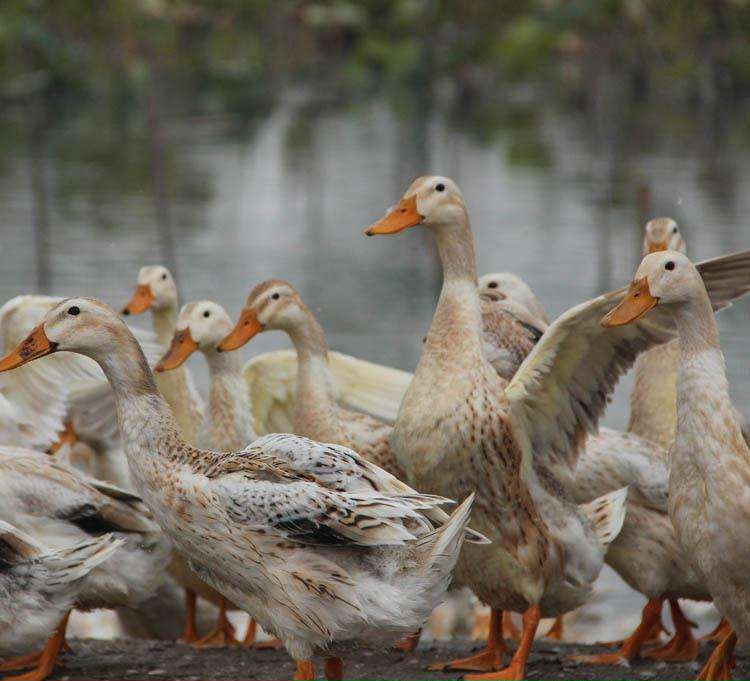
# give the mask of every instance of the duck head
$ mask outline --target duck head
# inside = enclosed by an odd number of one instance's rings
[[[207,353],[214,352],[221,341],[233,328],[232,321],[225,309],[220,305],[212,301],[206,300],[191,302],[183,306],[178,317],[173,338],[169,349],[154,368],[158,372],[173,370],[180,366],[197,350]]]
[[[686,244],[675,220],[667,217],[651,219],[645,226],[645,230],[643,246],[643,255],[660,251],[674,251],[685,254],[686,252]]]
[[[122,315],[136,315],[144,312],[149,309],[156,310],[162,310],[177,307],[178,301],[177,287],[170,271],[164,266],[159,265],[155,266],[145,266],[140,269],[138,276],[136,289],[131,299],[122,309]]]

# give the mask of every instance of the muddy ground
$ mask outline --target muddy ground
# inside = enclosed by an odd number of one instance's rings
[[[63,655],[63,664],[53,678],[62,681],[135,681],[140,680],[157,681],[177,679],[183,681],[231,681],[248,680],[287,681],[293,679],[293,665],[284,652],[237,649],[196,650],[182,644],[128,639],[103,641],[87,639],[71,642],[75,653]],[[605,651],[599,647],[549,643],[538,640],[527,671],[529,679],[694,679],[711,648],[707,646],[702,649],[699,662],[679,665],[641,661],[636,662],[629,668],[612,666],[600,667],[578,665],[566,659],[569,654]],[[431,663],[466,655],[479,648],[476,644],[468,642],[455,642],[448,644],[426,644],[413,654],[362,652],[346,663],[345,675],[346,679],[404,679],[460,679],[459,673],[426,672],[426,667]],[[750,678],[750,658],[739,657],[734,679]],[[318,678],[323,678],[322,664],[317,664]]]

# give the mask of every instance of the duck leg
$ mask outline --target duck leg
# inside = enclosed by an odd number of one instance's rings
[[[664,645],[644,653],[644,657],[672,662],[687,662],[695,660],[698,654],[698,643],[692,633],[692,629],[698,626],[686,618],[679,605],[677,599],[670,599],[669,603],[675,630],[674,636]]]
[[[666,634],[667,636],[671,636],[671,632],[665,627],[662,621],[661,610],[661,606],[660,608],[659,615],[655,623],[651,624],[651,630],[647,632],[644,644],[656,644],[661,643],[661,638],[662,634]],[[621,639],[621,640],[602,642],[597,644],[606,647],[619,647],[623,645],[627,639]],[[661,604],[663,604],[663,599],[659,599]]]
[[[312,660],[296,661],[296,671],[294,677],[294,681],[314,681],[315,677],[315,673]]]
[[[254,644],[253,648],[257,650],[281,650],[284,646],[283,642],[279,638],[275,636],[267,640],[259,642]]]
[[[421,637],[422,629],[418,630],[405,636],[394,644],[394,649],[398,651],[407,653],[414,651],[419,643]]]
[[[730,633],[716,646],[709,659],[697,678],[697,681],[724,681],[732,679],[732,670],[736,663],[734,652],[737,641],[737,635],[730,629]]]
[[[464,675],[463,679],[477,681],[481,680],[490,681],[520,681],[525,678],[525,667],[541,617],[539,605],[533,605],[523,614],[523,629],[520,643],[508,667],[499,671],[482,674],[470,674]]]
[[[623,643],[619,650],[615,652],[591,655],[576,655],[569,658],[575,661],[591,664],[620,665],[629,663],[638,656],[642,647],[653,629],[655,623],[659,621],[663,599],[656,598],[648,601],[643,610],[641,622],[636,629]]]
[[[455,670],[478,671],[493,671],[501,669],[507,649],[503,639],[502,632],[503,611],[492,608],[491,613],[488,639],[486,649],[480,653],[471,657],[454,660],[446,663],[438,663],[428,666],[429,671],[450,671]]]
[[[239,645],[239,641],[235,638],[234,628],[227,618],[227,604],[226,599],[222,596],[219,603],[219,612],[216,626],[213,632],[193,643],[192,645],[197,648],[212,647],[230,647]]]
[[[551,628],[548,631],[545,636],[545,638],[556,641],[562,641],[564,636],[564,616],[560,615],[561,616],[556,617]]]
[[[718,625],[709,633],[699,638],[699,642],[708,641],[721,642],[732,631],[727,619],[722,617]]]
[[[246,633],[242,643],[243,647],[253,647],[257,631],[257,624],[254,618],[250,617]]]
[[[330,657],[326,659],[325,666],[325,676],[327,681],[342,681],[344,677],[343,676],[344,665],[341,657]]]
[[[52,636],[48,640],[42,652],[7,661],[0,667],[0,671],[10,671],[23,668],[36,664],[35,668],[23,674],[10,678],[21,681],[42,681],[52,674],[65,639],[65,633],[70,612],[69,610],[60,622]]]
[[[519,641],[521,637],[521,630],[516,625],[512,618],[512,613],[509,611],[505,611],[503,617],[503,634],[504,638],[508,638],[514,641]]]
[[[185,629],[180,641],[184,643],[191,644],[195,643],[199,638],[197,630],[196,614],[197,596],[195,592],[189,589],[185,589],[185,603],[186,607],[185,624]]]

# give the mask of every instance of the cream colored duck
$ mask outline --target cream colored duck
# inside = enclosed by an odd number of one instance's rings
[[[212,301],[195,301],[183,306],[178,317],[175,333],[168,351],[155,367],[156,372],[172,371],[180,367],[198,349],[205,357],[210,373],[210,389],[207,406],[199,435],[200,446],[216,451],[231,452],[240,450],[257,438],[254,429],[245,380],[240,359],[237,354],[217,352],[217,346],[224,336],[232,330],[233,323],[223,307]],[[227,604],[225,597],[220,597],[218,621],[214,632],[196,642],[197,646],[214,645],[231,645],[236,643],[233,628],[226,615]],[[244,642],[245,646],[254,643],[256,631],[255,622],[251,619]],[[277,647],[276,641],[265,642],[257,647]]]
[[[170,272],[165,266],[144,266],[139,271],[136,290],[129,303],[124,306],[122,313],[127,316],[141,314],[147,310],[151,311],[153,327],[158,341],[165,349],[172,341],[178,314],[178,296],[176,284]],[[180,432],[186,441],[192,444],[198,444],[199,426],[203,421],[204,407],[187,367],[182,367],[176,370],[156,376],[157,386],[164,396],[172,410]]]
[[[84,609],[127,607],[137,606],[153,594],[161,581],[171,552],[170,542],[151,519],[137,496],[103,482],[88,478],[45,454],[21,448],[0,447],[0,518],[38,539],[46,546],[62,550],[84,541],[90,541],[104,533],[112,533],[121,541],[111,559],[102,563],[90,572],[76,600],[77,607]],[[6,662],[2,670],[14,669],[39,662],[38,674],[48,673],[55,661],[47,648],[44,653]]]
[[[730,678],[735,644],[750,642],[750,581],[744,562],[749,550],[747,528],[750,517],[750,505],[747,501],[747,490],[750,485],[750,450],[743,437],[738,417],[729,395],[725,365],[711,303],[700,274],[685,255],[671,250],[646,255],[637,271],[628,296],[601,321],[605,327],[622,327],[664,312],[672,318],[679,334],[679,354],[677,388],[677,426],[675,440],[670,452],[669,513],[679,542],[695,569],[704,578],[718,608],[728,620],[733,630],[716,648],[699,678],[707,679]]]
[[[669,337],[668,332],[650,325],[637,327],[625,335],[606,333],[598,324],[600,310],[608,310],[621,298],[621,292],[600,297],[571,310],[550,326],[509,384],[501,378],[483,356],[481,315],[472,236],[467,211],[458,187],[446,177],[418,178],[390,214],[369,229],[368,234],[390,234],[421,224],[434,233],[443,265],[444,285],[420,362],[400,409],[392,440],[399,460],[412,484],[430,491],[460,495],[474,490],[477,495],[476,523],[494,542],[483,557],[467,545],[457,565],[457,578],[467,585],[498,614],[504,609],[524,612],[522,641],[508,668],[498,671],[503,652],[500,636],[492,636],[490,649],[471,659],[451,662],[445,667],[489,672],[468,678],[522,678],[539,617],[560,615],[584,603],[602,566],[608,544],[618,535],[624,516],[625,490],[620,490],[585,506],[577,506],[562,488],[572,480],[578,452],[586,434],[593,430],[619,374],[630,365],[638,351]]]
[[[168,405],[158,390],[138,344],[121,320],[104,303],[79,297],[65,301],[48,314],[45,321],[19,347],[0,362],[0,372],[61,349],[88,355],[100,364],[114,389],[128,458],[136,484],[159,523],[204,579],[256,618],[265,629],[279,636],[298,665],[298,678],[313,678],[311,658],[316,652],[328,656],[327,678],[341,679],[343,666],[339,656],[357,645],[384,646],[396,635],[416,629],[443,597],[464,538],[473,497],[469,495],[450,517],[438,508],[446,500],[420,494],[344,447],[320,444],[296,436],[273,435],[260,439],[240,454],[222,454],[194,448],[180,438]]]
[[[478,288],[481,295],[493,295],[525,308],[539,324],[549,325],[549,317],[543,305],[526,282],[517,275],[510,272],[490,273],[480,276],[478,280]]]
[[[321,442],[339,444],[356,450],[361,456],[400,479],[404,478],[404,471],[398,466],[390,444],[391,426],[368,415],[347,410],[339,406],[335,398],[334,381],[328,363],[328,348],[324,331],[309,308],[289,282],[274,279],[258,284],[250,294],[236,327],[219,345],[218,349],[223,352],[235,350],[247,342],[258,333],[265,330],[283,330],[288,334],[296,349],[298,372],[293,429],[294,433]]]
[[[7,522],[0,520],[0,545],[2,549],[3,568],[0,574],[0,592],[4,595],[0,602],[0,655],[16,654],[42,644],[53,633],[36,670],[12,678],[24,681],[41,681],[52,672],[57,655],[64,642],[64,631],[68,616],[92,571],[109,558],[122,542],[109,534],[91,538],[62,549],[51,549]]]

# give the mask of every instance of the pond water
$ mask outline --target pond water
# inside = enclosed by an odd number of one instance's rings
[[[270,276],[290,279],[320,318],[332,347],[359,357],[411,370],[416,363],[440,287],[440,271],[432,242],[417,230],[390,239],[365,239],[363,229],[396,201],[417,174],[441,173],[456,179],[467,200],[475,234],[480,272],[510,270],[526,278],[553,317],[573,305],[629,281],[639,260],[644,219],[665,214],[677,219],[696,260],[750,247],[750,169],[748,116],[659,110],[609,97],[582,111],[571,111],[520,91],[499,104],[479,108],[401,107],[384,97],[350,100],[290,91],[269,111],[244,121],[220,114],[170,114],[145,120],[87,102],[71,112],[38,120],[23,110],[10,115],[0,138],[1,299],[32,291],[96,296],[119,308],[130,296],[139,266],[163,262],[174,269],[183,301],[205,297],[221,302],[235,318],[251,287]],[[720,314],[720,329],[735,401],[742,412],[750,414],[750,373],[747,368],[747,338],[750,304],[747,300]],[[618,428],[627,424],[628,379],[620,387],[605,422]],[[289,345],[280,334],[264,334],[242,350],[248,354]],[[205,369],[197,356],[190,361],[205,386]],[[640,601],[626,608],[631,620]]]

